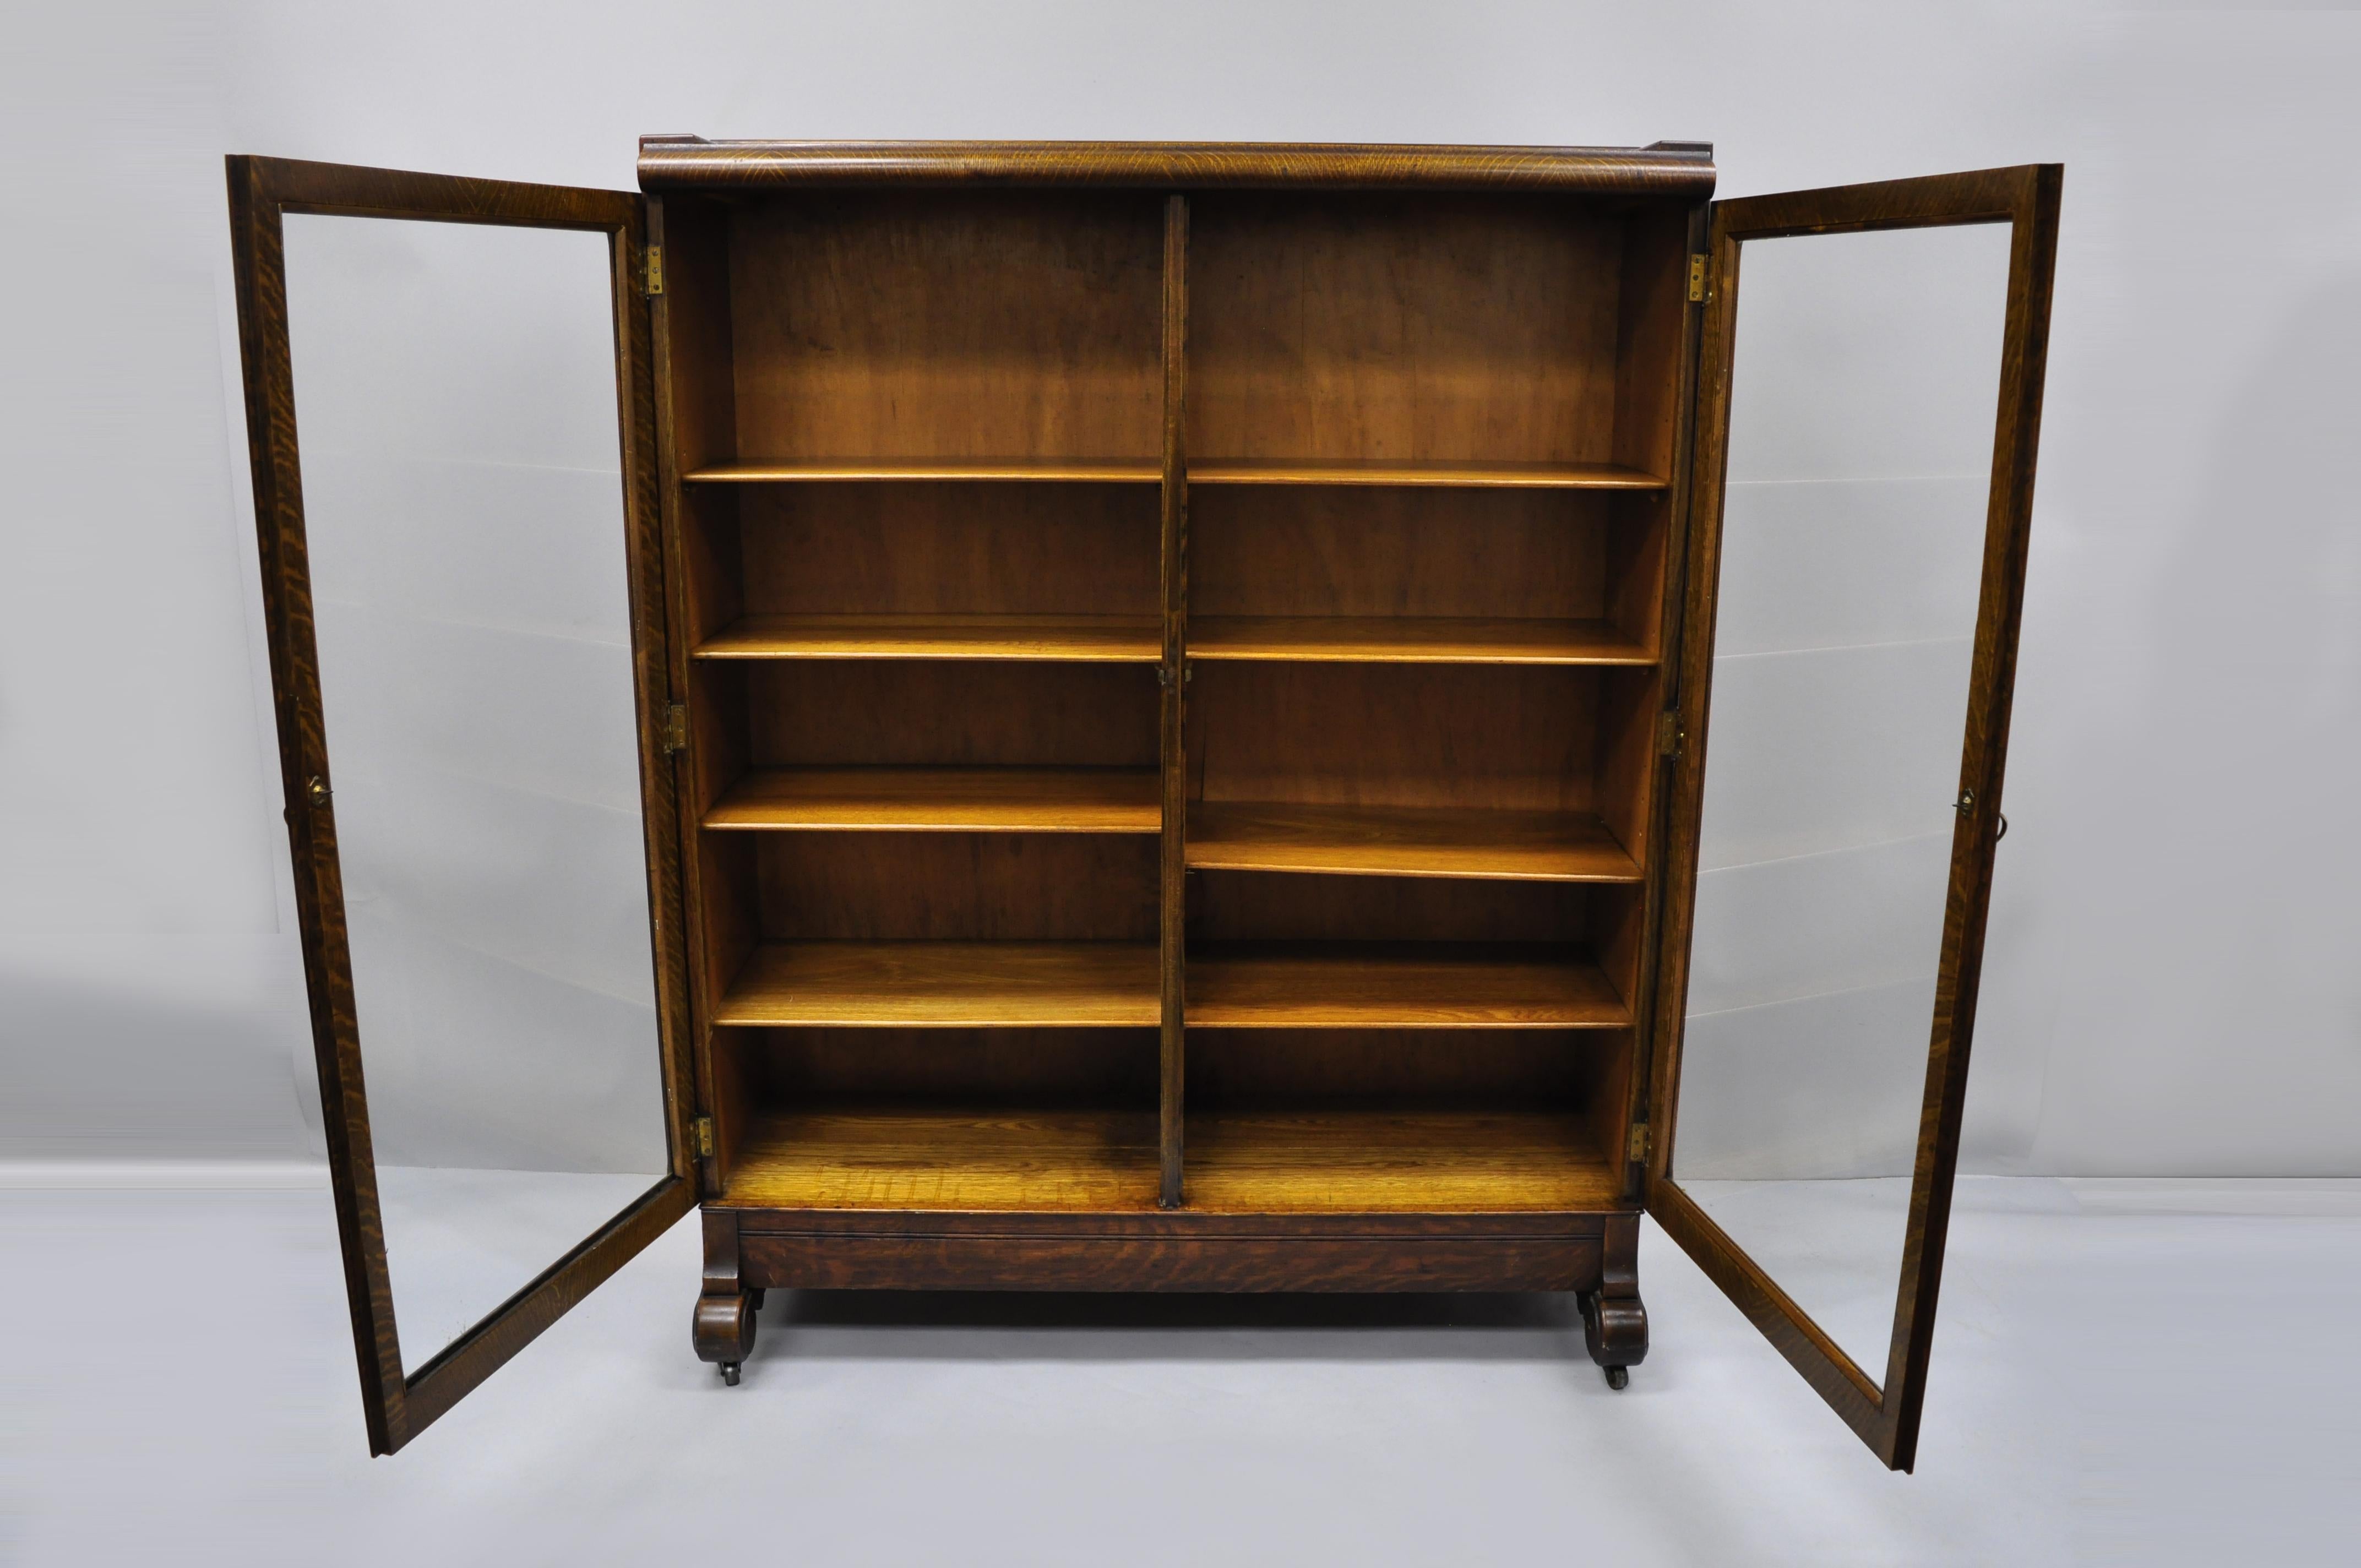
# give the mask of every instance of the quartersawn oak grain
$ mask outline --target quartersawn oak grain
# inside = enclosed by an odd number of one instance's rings
[[[1194,1210],[1220,1212],[1285,1213],[1607,1209],[1615,1206],[1620,1180],[1577,1117],[1535,1113],[1339,1112],[1200,1114],[1189,1117],[1190,1203]]]
[[[922,941],[797,941],[765,943],[757,948],[723,998],[715,1021],[722,1025],[830,1026],[889,1025],[958,1026],[1150,1025],[1159,1021],[1155,945],[1126,942]]]
[[[1105,768],[768,768],[745,774],[704,816],[705,828],[722,830],[757,829],[1156,833],[1163,824],[1159,775],[1153,770]]]
[[[1200,660],[1279,663],[1409,663],[1646,666],[1655,663],[1655,655],[1612,623],[1604,620],[1445,617],[1309,617],[1202,616],[1193,624],[1190,655]]]
[[[1290,805],[1286,803],[1205,801],[1191,808],[1188,824],[1187,863],[1199,869],[1637,883],[1642,871],[1595,817],[1581,814],[1455,808]]]
[[[1158,1143],[1153,1113],[1089,1110],[1029,1111],[887,1104],[782,1113],[759,1118],[750,1129],[719,1206],[737,1208],[1108,1211],[1155,1209],[1158,1197]]]
[[[1632,1022],[1628,1009],[1604,974],[1587,955],[1430,944],[1380,944],[1310,947],[1274,944],[1222,948],[1189,960],[1187,1016],[1191,1027],[1344,1028],[1626,1028]]]
[[[1153,617],[1097,615],[903,614],[899,615],[813,614],[743,617],[695,648],[697,659],[947,659],[1155,663],[1160,656],[1159,621]]]

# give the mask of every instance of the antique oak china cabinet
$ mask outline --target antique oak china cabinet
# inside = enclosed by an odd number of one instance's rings
[[[1913,1464],[1956,1163],[2001,789],[2034,472],[2061,170],[2041,165],[1716,202],[1710,148],[738,142],[644,139],[636,195],[240,157],[227,170],[260,563],[316,1061],[371,1446],[395,1451],[684,1214],[702,1210],[694,1351],[737,1384],[769,1289],[1565,1291],[1613,1387],[1647,1352],[1637,1236],[1651,1213],[1887,1464]]]

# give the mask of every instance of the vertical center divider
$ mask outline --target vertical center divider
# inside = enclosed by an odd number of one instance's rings
[[[1174,192],[1165,203],[1161,345],[1164,378],[1164,431],[1161,512],[1162,652],[1159,665],[1162,802],[1160,878],[1159,1205],[1175,1209],[1182,1202],[1182,1162],[1185,1021],[1185,829],[1186,785],[1183,720],[1187,674],[1185,655],[1188,588],[1186,467],[1184,447],[1188,208],[1186,196]]]

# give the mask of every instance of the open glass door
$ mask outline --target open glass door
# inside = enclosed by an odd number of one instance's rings
[[[1682,630],[1654,1049],[1648,1209],[1885,1462],[1906,1471],[1914,1459],[1956,1162],[1994,846],[2033,487],[2061,170],[2030,167],[1718,203],[1708,264]]]
[[[644,209],[634,195],[235,157],[227,167],[248,427],[284,787],[324,1124],[371,1449],[395,1452],[695,1204],[674,773],[661,739],[669,694],[654,477],[649,313],[640,290]]]

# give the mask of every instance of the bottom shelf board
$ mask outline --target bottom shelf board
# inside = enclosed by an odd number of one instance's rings
[[[1159,1177],[1157,1116],[1152,1110],[1126,1113],[1094,1110],[1031,1111],[902,1106],[782,1113],[758,1118],[739,1145],[720,1205],[734,1208],[1043,1211],[1152,1211],[1158,1206]]]
[[[1620,1205],[1620,1179],[1580,1118],[1551,1113],[1336,1111],[1190,1115],[1184,1127],[1184,1212],[1239,1214],[1600,1211]],[[757,1119],[738,1144],[721,1208],[1133,1212],[1157,1209],[1159,1171],[1155,1113],[1095,1110],[1021,1111],[903,1106],[774,1113]]]
[[[1185,1206],[1209,1213],[1598,1210],[1616,1206],[1620,1184],[1580,1118],[1546,1113],[1339,1111],[1316,1113],[1190,1115],[1185,1124],[1183,1161]]]

